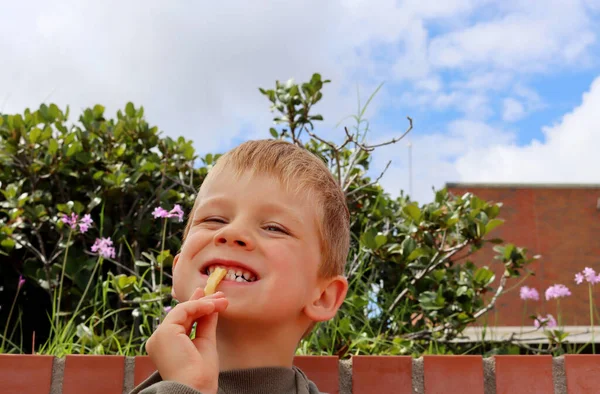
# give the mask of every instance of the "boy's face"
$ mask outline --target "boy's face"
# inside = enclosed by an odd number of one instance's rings
[[[303,196],[299,197],[285,191],[279,181],[271,176],[242,174],[237,180],[231,171],[223,169],[221,173],[204,183],[200,192],[198,206],[191,216],[192,224],[181,252],[176,259],[173,275],[173,289],[175,297],[180,301],[188,300],[196,288],[205,286],[208,278],[207,272],[213,264],[222,266],[238,274],[248,271],[244,278],[226,277],[216,289],[225,293],[229,301],[228,309],[221,314],[224,318],[268,322],[287,321],[301,318],[303,307],[312,300],[319,285],[318,270],[320,263],[320,245],[317,225],[318,221],[315,203]]]

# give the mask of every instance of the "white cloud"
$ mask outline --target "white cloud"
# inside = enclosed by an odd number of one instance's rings
[[[509,2],[504,6],[508,12],[498,18],[476,23],[461,30],[453,31],[432,39],[429,49],[431,62],[436,66],[443,68],[470,68],[482,65],[491,66],[501,70],[526,71],[542,71],[555,64],[571,63],[585,54],[585,50],[597,39],[592,29],[594,25],[581,1],[565,2],[561,0],[545,1],[542,8],[537,2]]]
[[[490,179],[501,171],[508,178],[516,156],[534,155],[520,162],[519,173],[526,160],[533,160],[531,167],[553,168],[555,158],[572,151],[570,147],[548,153],[558,126],[545,129],[546,142],[533,142],[526,148],[515,147],[516,134],[505,125],[486,125],[495,112],[513,120],[544,107],[544,99],[526,83],[532,74],[547,76],[564,69],[594,64],[594,53],[590,49],[598,31],[593,12],[598,11],[598,0],[550,0],[543,3],[525,1],[439,0],[357,0],[251,3],[239,1],[221,2],[106,1],[98,2],[11,2],[0,15],[0,50],[4,61],[0,62],[0,112],[22,112],[25,107],[36,107],[43,101],[52,101],[62,106],[71,105],[73,120],[81,108],[101,102],[111,115],[128,101],[146,106],[147,119],[170,135],[191,138],[200,152],[228,149],[233,139],[265,137],[272,118],[268,102],[256,88],[274,86],[274,79],[303,81],[316,71],[335,82],[325,87],[323,101],[314,110],[327,118],[319,132],[333,137],[340,133],[331,126],[356,109],[356,85],[363,100],[382,81],[388,82],[373,102],[367,115],[377,120],[377,110],[386,105],[412,111],[416,109],[428,116],[434,112],[460,112],[459,119],[433,130],[416,129],[409,137],[413,144],[415,195],[421,200],[431,195],[430,186],[440,187],[447,181]],[[393,190],[406,186],[406,145],[388,146],[377,160],[383,164],[388,156],[397,159],[383,183]],[[586,111],[589,124],[594,111]],[[585,160],[573,153],[574,162]],[[571,122],[568,128],[585,126]],[[598,96],[593,88],[588,97]],[[573,112],[579,114],[585,103]]]
[[[506,98],[503,102],[504,109],[502,117],[505,121],[509,122],[513,122],[521,119],[525,114],[525,110],[523,104],[519,101],[513,98]]]
[[[438,189],[450,182],[515,183],[600,183],[600,156],[597,151],[600,146],[600,77],[598,77],[584,95],[581,104],[563,116],[560,123],[542,128],[545,137],[543,141],[534,140],[525,146],[517,146],[517,135],[515,131],[473,120],[452,121],[446,130],[432,131],[418,131],[409,135],[405,141],[378,149],[374,156],[374,171],[381,170],[390,158],[394,161],[381,181],[384,188],[393,195],[398,195],[400,190],[409,191],[408,152],[406,144],[409,140],[413,147],[413,198],[421,203],[431,201],[433,197],[432,188]],[[386,133],[387,138],[382,137],[376,142],[381,142],[400,132]]]
[[[447,182],[459,179],[460,174],[455,163],[466,154],[472,151],[476,152],[489,147],[514,143],[516,136],[514,132],[492,127],[482,122],[464,119],[451,122],[446,129],[425,134],[419,132],[411,134],[404,140],[396,144],[383,147],[375,151],[373,158],[375,171],[383,169],[388,160],[392,158],[392,163],[381,181],[384,188],[393,195],[398,195],[401,189],[409,193],[409,186],[408,141],[412,144],[412,163],[413,192],[411,196],[414,200],[421,202],[431,201],[433,197],[432,188],[438,189],[444,186]],[[377,138],[379,143],[402,134],[402,129],[394,132],[386,133],[386,137]]]
[[[484,148],[466,152],[456,163],[456,168],[459,174],[459,180],[470,182],[525,182],[538,183],[542,182],[563,183],[600,183],[600,156],[597,151],[600,146],[600,117],[598,113],[600,106],[600,76],[592,84],[589,91],[583,95],[582,104],[564,116],[558,124],[543,128],[544,141],[533,141],[524,147],[513,144],[495,144]]]

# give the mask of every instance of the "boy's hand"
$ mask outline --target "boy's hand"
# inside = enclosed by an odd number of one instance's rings
[[[219,362],[216,345],[216,329],[218,314],[227,308],[228,301],[221,292],[205,297],[203,289],[198,288],[187,302],[180,303],[172,309],[146,343],[146,350],[159,372],[163,380],[175,381],[189,386],[199,391],[203,394],[216,394],[218,390]],[[197,322],[195,338],[191,340],[189,336],[194,322]]]

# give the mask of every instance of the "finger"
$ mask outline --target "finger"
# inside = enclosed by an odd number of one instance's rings
[[[199,299],[205,296],[203,288],[199,287],[194,291],[194,292],[190,298],[190,301]]]
[[[208,296],[205,296],[204,289],[200,287],[198,287],[194,292],[190,298],[189,301],[197,300],[205,297],[208,298],[208,297],[213,298],[218,298],[224,296],[224,293],[220,291]]]
[[[179,326],[184,332],[189,332],[194,321],[198,320],[207,315],[214,312],[223,310],[228,301],[224,298],[208,298],[206,297],[199,300],[190,301],[179,304],[173,308],[163,321],[163,325],[172,325]]]
[[[195,337],[193,341],[194,344],[198,350],[201,345],[203,341],[209,341],[212,343],[216,343],[216,331],[218,320],[219,313],[215,312],[211,314],[198,321],[196,326]]]

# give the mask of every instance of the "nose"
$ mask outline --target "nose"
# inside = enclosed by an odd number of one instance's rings
[[[223,246],[227,245],[235,247],[240,247],[247,250],[251,250],[254,249],[254,242],[251,235],[249,233],[231,225],[228,225],[222,229],[222,230],[215,234],[214,240],[215,246]]]

